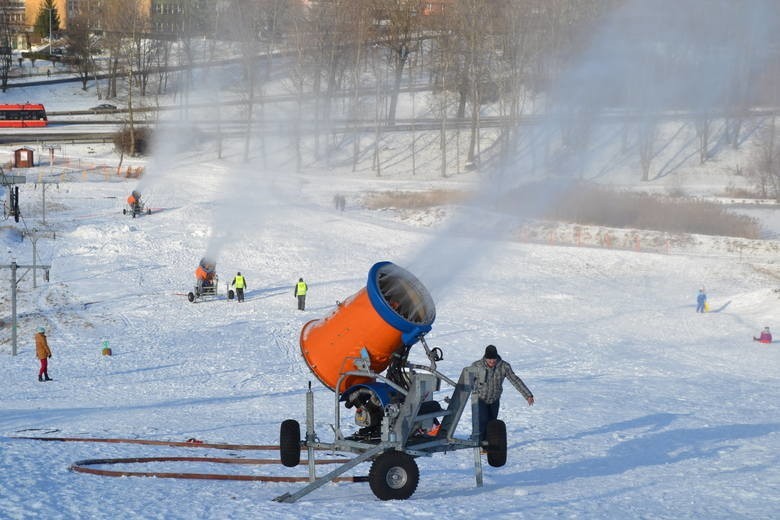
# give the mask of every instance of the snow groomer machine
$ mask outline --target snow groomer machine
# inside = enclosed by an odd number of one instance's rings
[[[435,318],[435,306],[430,294],[418,279],[406,270],[390,262],[379,262],[370,269],[366,286],[338,305],[328,317],[306,323],[300,334],[301,353],[310,370],[325,386],[334,391],[334,441],[322,443],[314,428],[314,401],[310,382],[306,397],[306,429],[302,438],[299,421],[286,419],[280,426],[280,455],[283,466],[294,467],[301,463],[301,451],[307,450],[310,482],[299,491],[278,496],[275,501],[292,503],[365,461],[372,463],[367,480],[374,495],[381,500],[408,499],[415,491],[419,481],[419,471],[415,458],[462,449],[472,449],[474,453],[476,484],[482,486],[481,448],[486,451],[488,463],[495,467],[504,466],[507,454],[506,427],[500,419],[488,423],[486,443],[480,443],[476,400],[472,392],[481,370],[471,366],[464,368],[457,383],[437,370],[436,363],[444,358],[439,348],[430,349],[425,340]],[[313,450],[347,451],[355,456],[325,475],[316,476]],[[455,437],[458,423],[468,402],[472,407],[472,434],[466,438]],[[421,343],[427,358],[427,364],[412,364],[408,359],[411,347]],[[341,408],[353,414],[357,431],[342,432]],[[435,394],[447,391],[441,405]]]

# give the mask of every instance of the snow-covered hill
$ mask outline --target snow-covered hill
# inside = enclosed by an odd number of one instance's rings
[[[410,224],[395,213],[363,210],[356,202],[361,191],[405,188],[416,181],[264,172],[203,155],[146,178],[144,195],[154,213],[134,219],[121,213],[126,195],[139,184],[136,180],[81,178],[46,190],[47,218],[57,240],[38,240],[38,253],[51,267],[50,281],[33,290],[28,272],[19,284],[19,355],[11,357],[8,326],[3,329],[2,379],[0,512],[4,518],[335,518],[385,518],[433,514],[465,519],[495,513],[511,517],[772,518],[778,509],[780,426],[780,348],[751,342],[751,336],[780,316],[780,285],[765,255],[707,254],[706,247],[684,254],[526,243],[511,239],[473,241],[446,230],[446,222]],[[511,445],[506,467],[485,469],[485,486],[476,488],[470,451],[419,459],[421,482],[411,501],[377,501],[366,484],[329,484],[291,505],[270,500],[303,484],[103,477],[70,472],[69,465],[81,459],[150,456],[272,457],[276,454],[121,444],[43,442],[14,439],[18,436],[129,438],[181,441],[192,438],[214,443],[275,444],[282,419],[304,420],[306,383],[313,380],[318,435],[331,439],[332,393],[314,379],[300,356],[297,337],[304,322],[326,316],[339,301],[363,287],[371,264],[385,259],[409,267],[432,290],[438,314],[427,342],[444,350],[441,369],[454,378],[492,342],[537,395],[532,408],[508,385],[501,406]],[[240,270],[248,279],[247,301],[241,304],[222,299],[191,304],[184,295],[194,283],[193,271],[207,250],[216,255],[222,283]],[[305,475],[305,470],[272,466],[215,467],[192,463],[159,463],[151,471]],[[38,383],[32,335],[38,325],[46,326],[53,352],[50,383]],[[20,263],[31,257],[30,240],[16,241],[6,225],[5,246]],[[39,225],[40,193],[25,185],[27,226]],[[302,275],[311,286],[306,312],[296,310],[291,286]],[[695,314],[694,295],[703,284],[709,290],[711,313]],[[348,193],[347,209],[340,213],[331,204],[334,193]],[[114,356],[101,356],[102,341],[109,340]],[[432,273],[421,251],[437,260]],[[368,465],[361,465],[352,474],[366,474]]]

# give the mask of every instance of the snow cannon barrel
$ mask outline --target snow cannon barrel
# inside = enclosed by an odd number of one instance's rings
[[[430,330],[435,317],[435,307],[432,297],[422,283],[413,275],[404,269],[390,262],[378,262],[370,269],[365,287],[339,304],[329,316],[306,323],[302,329],[300,339],[301,352],[307,364],[316,377],[327,387],[339,393],[356,384],[371,382],[369,378],[354,376],[345,376],[340,389],[335,388],[342,373],[355,370],[354,358],[368,357],[372,371],[379,374],[389,366],[392,356],[404,347],[412,345]]]
[[[197,280],[206,281],[212,281],[216,274],[216,262],[213,261],[204,257],[200,261],[199,266],[195,269],[195,275]]]

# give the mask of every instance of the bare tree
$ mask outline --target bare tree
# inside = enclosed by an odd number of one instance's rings
[[[238,42],[244,81],[244,93],[246,97],[246,108],[245,113],[247,126],[245,135],[243,157],[245,161],[249,160],[254,118],[254,107],[257,94],[257,68],[258,56],[260,51],[259,34],[261,23],[261,12],[259,4],[251,4],[237,0],[232,4],[232,14],[234,20],[232,36]]]
[[[11,29],[11,25],[8,14],[6,11],[6,5],[0,3],[0,85],[2,92],[6,92],[8,83],[8,77],[12,62],[12,51],[10,37]]]
[[[104,46],[104,50],[108,55],[106,98],[117,98],[119,76],[124,73],[126,65],[125,59],[127,55],[126,49],[123,48],[123,41],[127,33],[127,29],[133,22],[135,4],[124,0],[105,0],[100,4],[99,17],[99,24],[103,29],[102,41]]]
[[[162,52],[161,40],[151,38],[150,23],[149,16],[139,12],[136,18],[136,25],[132,32],[131,51],[131,55],[133,74],[133,81],[138,90],[141,97],[146,96],[148,84],[152,69],[157,60],[157,56]]]
[[[300,171],[302,167],[302,144],[301,125],[302,121],[306,79],[306,47],[307,33],[306,29],[309,25],[308,21],[303,11],[299,16],[293,17],[292,23],[293,27],[292,34],[292,42],[295,54],[295,58],[289,74],[289,79],[296,97],[296,115],[293,121],[293,146],[295,151],[296,171]]]
[[[655,143],[657,138],[658,128],[658,123],[656,119],[650,116],[646,116],[638,125],[638,151],[640,160],[641,176],[641,181],[648,181],[652,159],[655,157]]]
[[[387,49],[388,53],[388,59],[392,73],[392,83],[390,93],[390,105],[388,110],[387,119],[388,124],[394,124],[404,69],[408,62],[410,54],[417,51],[419,47],[419,12],[420,2],[416,0],[374,0],[372,6],[375,23],[377,44]]]
[[[440,158],[440,177],[447,177],[448,152],[449,112],[455,101],[454,95],[457,90],[457,77],[450,72],[456,59],[458,44],[458,38],[452,27],[450,15],[444,14],[445,20],[437,38],[431,41],[433,46],[431,64],[434,78],[432,111],[440,120],[439,138]]]
[[[148,55],[153,47],[148,37],[150,30],[150,23],[149,14],[136,3],[128,3],[115,12],[120,15],[123,29],[119,42],[118,53],[115,57],[116,61],[126,65],[128,78],[127,85],[127,119],[126,123],[129,134],[129,150],[135,154],[137,150],[137,132],[135,121],[134,93],[136,89],[141,96],[145,95],[146,81],[149,75],[149,68],[154,59]]]
[[[351,82],[352,92],[350,97],[351,101],[348,109],[349,119],[354,121],[354,130],[352,134],[353,146],[352,171],[356,170],[360,152],[360,135],[358,116],[363,113],[365,109],[361,100],[361,77],[364,64],[369,59],[369,54],[366,48],[369,35],[369,9],[364,2],[358,0],[353,7],[352,12],[351,24],[348,30],[352,37],[350,44],[351,48]],[[377,83],[379,78],[374,78]]]
[[[353,50],[352,42],[355,36],[352,31],[355,13],[361,13],[366,9],[356,0],[334,0],[327,2],[316,2],[298,17],[300,26],[308,35],[302,58],[305,64],[301,70],[309,75],[311,83],[314,119],[314,142],[315,154],[319,154],[321,127],[329,128],[334,101],[347,68],[351,62],[350,54]]]
[[[87,85],[90,75],[94,73],[95,66],[92,51],[95,47],[91,40],[91,35],[87,17],[83,15],[79,15],[69,21],[66,33],[70,58],[73,60],[82,83],[82,90],[87,90]]]
[[[707,161],[709,154],[710,141],[712,133],[713,121],[714,118],[709,111],[704,110],[694,113],[694,125],[698,141],[699,159],[700,165]]]
[[[772,197],[780,201],[780,144],[778,140],[777,119],[774,115],[769,120],[767,125],[760,130],[757,145],[753,158],[753,166],[747,174],[763,197]]]

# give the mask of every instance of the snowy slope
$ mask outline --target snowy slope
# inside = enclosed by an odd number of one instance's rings
[[[164,171],[149,171],[142,193],[155,213],[135,219],[122,215],[123,200],[140,181],[74,181],[47,192],[47,216],[58,238],[38,241],[39,253],[51,266],[51,281],[33,290],[28,277],[20,284],[20,354],[0,362],[3,396],[0,411],[0,516],[4,518],[374,518],[436,516],[468,518],[495,512],[512,518],[773,518],[780,507],[780,348],[751,342],[751,335],[780,316],[779,281],[739,255],[665,254],[528,244],[499,238],[473,243],[453,232],[440,233],[447,224],[411,225],[391,213],[361,210],[356,199],[363,191],[427,186],[427,181],[302,175],[217,161],[205,152]],[[438,315],[427,341],[445,351],[439,368],[454,378],[492,342],[531,388],[538,402],[531,409],[507,383],[501,416],[507,422],[510,450],[506,467],[485,469],[485,487],[476,488],[470,450],[418,460],[422,474],[417,492],[406,502],[380,502],[365,484],[329,484],[291,505],[270,500],[303,484],[103,477],[70,472],[68,466],[81,459],[150,456],[276,457],[268,453],[114,444],[44,442],[13,439],[19,436],[108,437],[182,441],[191,437],[213,443],[274,444],[283,419],[304,421],[306,384],[311,380],[315,391],[317,432],[323,440],[331,440],[332,394],[312,377],[299,355],[298,335],[304,322],[326,316],[336,303],[363,287],[370,266],[385,259],[408,267],[432,288]],[[193,271],[206,251],[216,255],[222,284],[240,270],[249,280],[246,303],[218,300],[190,304],[184,296],[194,283]],[[305,475],[305,468],[169,463],[142,469],[156,471]],[[50,372],[56,381],[39,384],[32,335],[38,324],[47,327],[53,352]],[[302,275],[311,288],[306,312],[296,311],[291,286]],[[693,297],[701,284],[707,287],[713,312],[697,316]],[[31,256],[29,241],[16,242],[2,234],[18,261]],[[419,271],[421,250],[437,259],[438,273]],[[348,193],[348,210],[335,212],[331,202],[334,193]],[[36,215],[41,203],[33,190],[25,214]],[[102,340],[109,340],[114,356],[101,356]],[[8,329],[4,327],[2,352],[9,355]],[[350,428],[351,416],[342,416],[342,427]],[[367,463],[351,474],[367,474]]]

